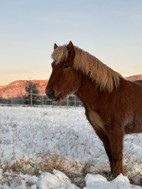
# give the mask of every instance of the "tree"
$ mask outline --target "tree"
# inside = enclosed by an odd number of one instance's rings
[[[30,81],[28,81],[28,83],[26,87],[25,86],[26,94],[24,98],[25,102],[25,104],[30,104],[32,107],[32,105],[36,105],[40,104],[40,100],[39,91],[37,89],[36,85],[34,84]]]

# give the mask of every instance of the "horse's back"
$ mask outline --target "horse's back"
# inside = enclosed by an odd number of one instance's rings
[[[137,84],[142,87],[142,80],[138,80],[134,81],[135,84]]]
[[[128,111],[125,116],[128,118],[126,120],[127,124],[125,126],[125,130],[126,134],[133,133],[138,133],[142,132],[142,80],[138,80],[140,81],[130,82],[132,81],[126,81],[127,89],[127,96],[125,93],[127,101],[127,103],[123,106],[127,106],[129,107]]]
[[[132,81],[127,81],[128,83],[127,90],[128,88],[127,96],[128,94],[127,98],[131,98],[130,99],[134,106],[138,104],[142,107],[142,80],[136,80],[138,81],[130,82]]]

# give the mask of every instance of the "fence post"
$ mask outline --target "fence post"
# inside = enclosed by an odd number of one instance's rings
[[[13,106],[13,90],[11,90],[11,106]]]
[[[13,96],[11,99],[11,106],[13,106]]]
[[[30,101],[30,104],[32,108],[32,91],[31,89]]]
[[[44,96],[41,96],[42,107],[44,104]]]
[[[74,105],[76,108],[76,95],[74,95]]]
[[[62,105],[62,101],[59,101],[58,104],[61,108]]]
[[[69,97],[67,95],[67,109],[69,106]]]

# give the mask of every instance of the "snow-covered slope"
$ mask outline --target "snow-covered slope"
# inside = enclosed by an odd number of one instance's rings
[[[33,189],[64,188],[76,188],[83,187],[86,189],[119,188],[142,188],[139,186],[134,186],[130,185],[128,178],[134,183],[139,185],[142,181],[142,134],[129,135],[125,137],[124,146],[124,167],[128,177],[125,177],[121,175],[112,181],[111,177],[109,175],[110,169],[108,159],[106,155],[101,141],[99,140],[91,126],[86,119],[83,108],[69,108],[69,109],[61,107],[32,108],[24,107],[0,107],[0,188],[9,189],[23,189],[29,188]]]

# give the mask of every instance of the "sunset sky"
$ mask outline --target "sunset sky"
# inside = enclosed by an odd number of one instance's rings
[[[0,3],[0,85],[5,85],[15,80],[48,79],[51,72],[51,63],[52,61],[50,57],[53,50],[53,46],[55,42],[60,45],[66,44],[71,40],[77,46],[94,55],[110,67],[120,73],[124,76],[128,76],[138,74],[142,74],[142,0],[60,0],[1,0]]]

